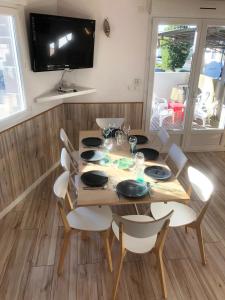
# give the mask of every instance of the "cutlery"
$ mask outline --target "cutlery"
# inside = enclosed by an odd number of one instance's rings
[[[88,162],[84,162],[82,163],[84,166],[89,165],[98,165],[98,163]]]
[[[82,146],[82,148],[86,149],[90,149],[94,148],[95,149],[99,149],[101,147],[97,146]]]
[[[89,187],[87,186],[83,187],[83,190],[103,190],[107,189],[107,185],[106,185],[102,187]]]

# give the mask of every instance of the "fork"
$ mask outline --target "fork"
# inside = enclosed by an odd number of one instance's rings
[[[107,187],[109,186],[105,185],[102,187],[91,187],[85,186],[84,185],[83,190],[103,190],[107,189]]]

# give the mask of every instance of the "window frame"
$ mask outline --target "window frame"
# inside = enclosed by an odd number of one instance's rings
[[[17,123],[21,121],[25,118],[29,116],[30,109],[28,105],[27,97],[26,92],[27,91],[25,82],[26,76],[26,63],[25,56],[27,51],[26,50],[27,43],[24,32],[25,27],[25,23],[23,23],[24,13],[21,8],[15,7],[10,7],[0,6],[0,15],[6,15],[14,17],[14,30],[16,50],[16,54],[18,63],[20,80],[22,92],[23,102],[24,106],[22,110],[12,114],[0,120],[0,131],[5,128]]]

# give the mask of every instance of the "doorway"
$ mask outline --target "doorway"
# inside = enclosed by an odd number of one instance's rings
[[[224,102],[225,94],[224,90],[225,82],[225,23],[211,20],[203,20],[168,18],[157,18],[153,20],[152,33],[152,41],[150,71],[149,92],[147,110],[146,125],[152,132],[156,132],[161,126],[167,129],[175,142],[179,144],[186,150],[191,151],[214,150],[224,150],[225,100]]]

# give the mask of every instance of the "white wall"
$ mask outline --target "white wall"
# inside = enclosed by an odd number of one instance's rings
[[[73,70],[72,74],[68,74],[67,78],[79,85],[93,87],[97,89],[97,93],[80,98],[75,100],[104,101],[143,101],[143,90],[145,73],[148,21],[148,14],[146,8],[146,0],[80,0],[58,0],[60,14],[67,16],[86,18],[91,18],[96,20],[96,35],[95,44],[94,69]],[[108,17],[111,27],[111,37],[107,38],[102,29],[102,24],[105,17]],[[135,91],[133,82],[136,77],[142,81],[140,85]]]
[[[225,5],[225,1],[217,0],[219,1],[213,0],[157,0],[152,0],[152,15],[160,17],[180,17],[189,18],[187,17],[196,18],[224,18]],[[200,9],[200,7],[217,8],[214,10]]]
[[[154,94],[158,97],[165,98],[169,101],[172,89],[172,88],[179,84],[187,84],[189,79],[189,74],[191,73],[185,72],[156,72],[154,77]]]

